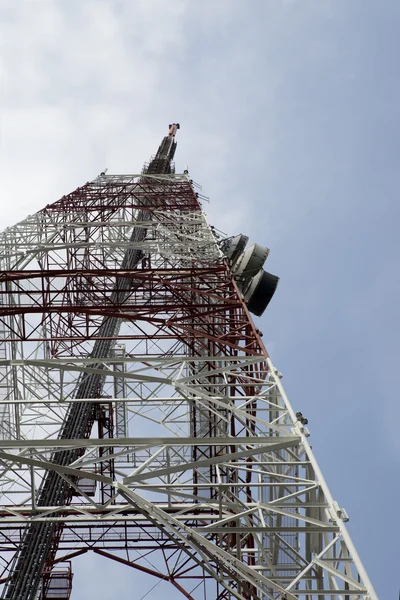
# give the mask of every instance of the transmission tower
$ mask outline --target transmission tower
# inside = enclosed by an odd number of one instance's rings
[[[155,155],[140,174],[112,175],[106,173],[3,232],[0,239],[0,496],[1,598],[9,600],[69,599],[72,588],[71,560],[91,551],[174,585],[176,595],[192,600],[378,600],[347,532],[347,514],[333,499],[308,443],[307,419],[292,408],[250,313],[260,316],[275,292],[278,278],[262,270],[269,251],[258,243],[248,247],[246,235],[225,238],[209,225],[202,209],[200,190],[186,172],[176,175],[173,164],[178,124],[173,124]]]

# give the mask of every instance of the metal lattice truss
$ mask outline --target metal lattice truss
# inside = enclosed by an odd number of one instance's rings
[[[0,239],[0,547],[4,583],[28,524],[45,522],[59,525],[59,550],[51,565],[91,550],[172,583],[188,599],[377,599],[345,527],[346,514],[332,498],[307,441],[308,432],[294,412],[239,293],[189,179],[183,175],[151,176],[102,176],[4,232]],[[56,471],[70,485],[71,495],[67,504],[43,506],[37,503],[38,492],[47,472]],[[75,403],[87,404],[94,416],[90,430],[79,440],[60,437],[66,417]],[[102,324],[106,318],[117,318],[119,325],[107,357],[92,356],[95,341],[108,339]],[[100,375],[101,385],[95,397],[77,399],[76,391],[85,376]],[[66,466],[55,463],[55,453],[73,449],[77,458]],[[136,269],[123,269],[123,258],[130,250],[140,253]]]

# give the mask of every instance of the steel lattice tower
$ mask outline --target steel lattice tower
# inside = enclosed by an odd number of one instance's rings
[[[171,583],[178,595],[194,600],[334,600],[378,600],[345,527],[346,512],[334,501],[310,448],[305,418],[293,410],[249,312],[260,315],[275,290],[277,279],[261,270],[268,251],[257,244],[246,250],[246,236],[222,239],[207,222],[196,186],[186,173],[175,174],[172,161],[176,147],[174,123],[155,156],[139,175],[109,175],[105,173],[1,234],[0,313],[0,529],[2,598],[11,600],[68,599],[71,593],[70,559],[91,551]]]

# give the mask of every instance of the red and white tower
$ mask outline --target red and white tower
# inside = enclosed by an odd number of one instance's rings
[[[179,597],[212,600],[378,600],[346,529],[346,513],[333,499],[309,445],[306,419],[292,408],[250,313],[261,315],[275,291],[277,278],[262,269],[269,250],[258,244],[248,247],[245,235],[222,239],[206,220],[196,188],[187,173],[175,174],[173,164],[178,124],[172,124],[157,153],[140,175],[110,175],[105,173],[0,234],[0,529],[2,598],[10,600],[67,599],[71,594],[71,560],[91,551],[170,583]]]

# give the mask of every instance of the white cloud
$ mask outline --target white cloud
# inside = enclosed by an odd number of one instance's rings
[[[163,79],[167,90],[169,69],[174,53],[181,50],[183,41],[181,28],[186,9],[183,2],[174,2],[171,7],[157,0],[131,3],[121,2],[22,2],[23,10],[2,7],[3,19],[2,44],[0,57],[3,82],[0,104],[0,150],[2,225],[7,225],[24,216],[23,211],[33,212],[96,175],[98,171],[111,163],[116,171],[140,171],[142,164],[155,149],[167,125],[166,119],[149,134],[149,113],[163,93]]]

